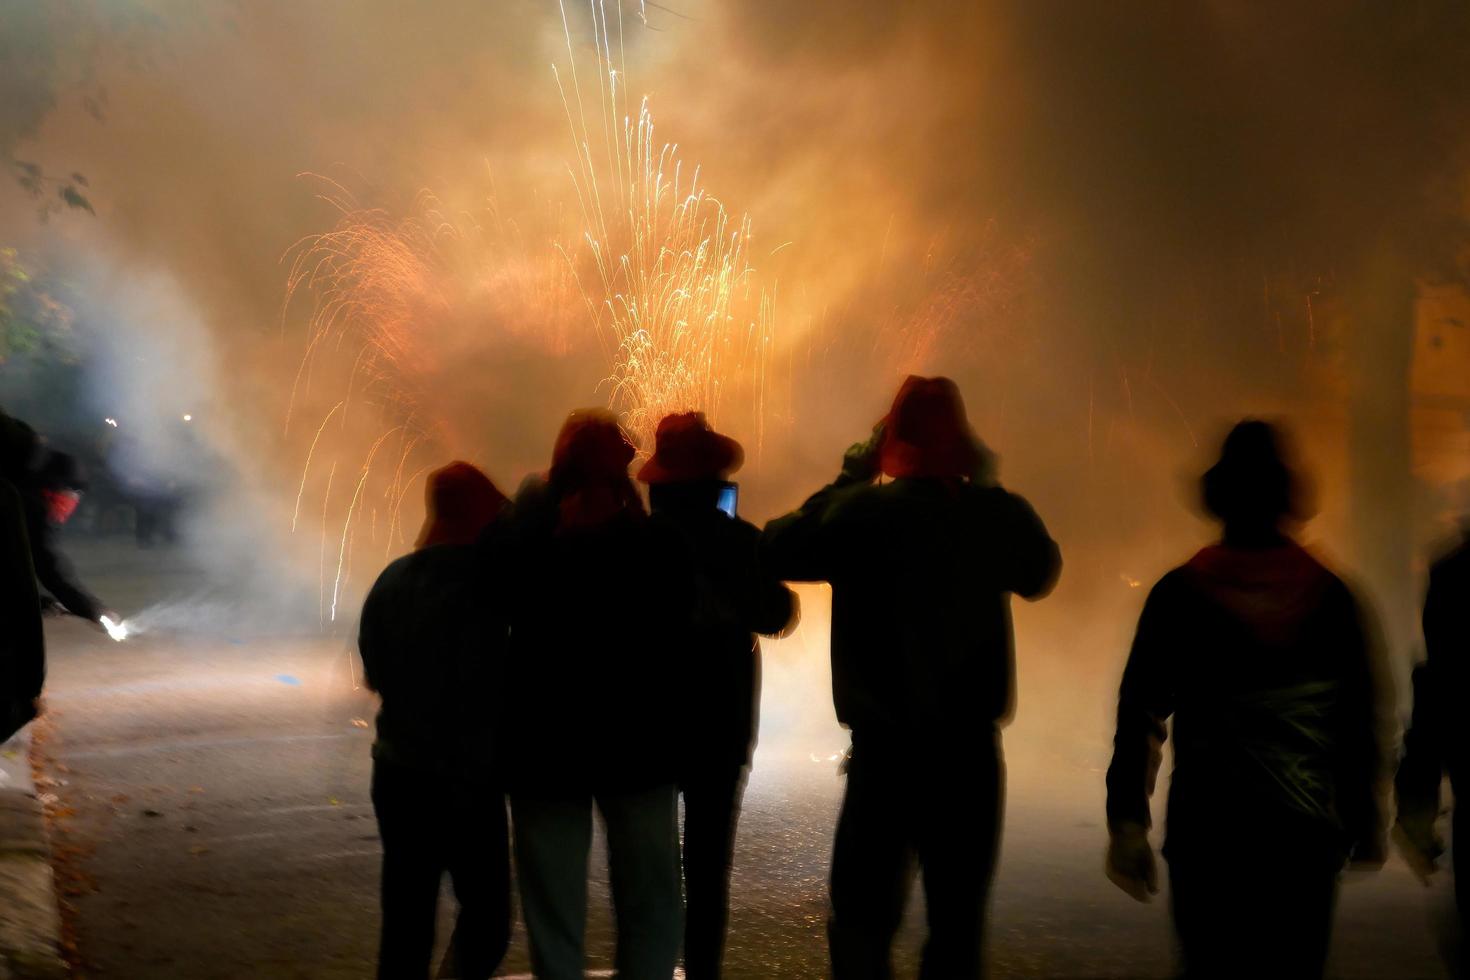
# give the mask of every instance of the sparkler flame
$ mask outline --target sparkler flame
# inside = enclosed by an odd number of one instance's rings
[[[100,618],[100,623],[104,628],[111,639],[118,643],[127,639],[131,634],[125,620],[114,621],[110,616],[105,615]]]

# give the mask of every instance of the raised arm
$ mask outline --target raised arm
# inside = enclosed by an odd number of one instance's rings
[[[827,519],[833,507],[854,490],[870,485],[877,476],[877,448],[881,441],[881,425],[868,441],[851,446],[844,455],[842,470],[836,479],[813,495],[795,511],[769,522],[762,533],[759,556],[760,562],[770,575],[781,581],[830,581],[835,557],[826,529]]]
[[[1034,510],[1024,498],[996,487],[986,491],[998,495],[1000,513],[998,543],[1005,573],[1004,588],[1028,600],[1043,598],[1054,588],[1061,571],[1061,557],[1059,548]]]

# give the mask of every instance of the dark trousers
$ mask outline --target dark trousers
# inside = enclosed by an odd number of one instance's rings
[[[374,763],[372,794],[383,850],[381,889],[382,918],[378,974],[379,980],[422,980],[429,975],[433,953],[441,876],[448,872],[460,910],[450,946],[454,972],[462,980],[487,980],[502,960],[509,945],[511,922],[509,850],[505,796],[486,782],[455,780],[380,761]]]
[[[1273,976],[1304,980],[1322,977],[1327,959],[1337,887],[1337,868],[1331,859],[1313,855],[1310,843],[1299,850],[1272,847],[1269,852],[1247,850],[1239,854],[1170,855],[1169,870],[1173,915],[1180,942],[1183,975],[1187,980]]]
[[[717,980],[721,975],[728,921],[730,879],[736,831],[746,779],[746,766],[731,766],[706,771],[682,780],[679,787],[684,799],[683,865],[685,892],[684,966],[687,980]]]
[[[870,742],[855,732],[844,799],[836,833],[830,888],[829,939],[834,980],[889,980],[892,976],[891,947],[902,920],[916,865],[922,872],[929,928],[920,971],[921,980],[970,980],[981,976],[984,917],[997,854],[1004,794],[1004,772],[997,735],[987,734],[980,745],[954,756],[937,757],[933,750]]]

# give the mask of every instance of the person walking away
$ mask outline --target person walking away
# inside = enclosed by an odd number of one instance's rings
[[[493,974],[508,948],[511,924],[509,846],[505,797],[497,773],[498,736],[494,726],[501,715],[507,627],[502,603],[484,588],[483,562],[495,559],[494,533],[477,545],[507,501],[484,473],[469,463],[454,462],[430,474],[426,486],[427,515],[414,551],[384,569],[365,600],[358,639],[368,686],[382,697],[373,752],[372,797],[382,843],[381,924],[378,976],[383,980],[425,978],[431,967],[440,881],[447,871],[460,909],[443,974],[467,980],[485,980]]]
[[[22,499],[11,478],[22,473],[32,445],[22,424],[0,412],[0,623],[5,624],[0,634],[0,742],[7,740],[38,715],[45,672],[45,649],[39,596],[34,573]]]
[[[653,524],[670,527],[684,542],[692,557],[697,588],[693,630],[678,662],[678,786],[684,802],[683,861],[685,900],[684,969],[687,980],[713,980],[721,976],[728,920],[730,874],[741,801],[758,729],[760,682],[760,650],[756,634],[779,635],[793,627],[797,608],[794,593],[763,569],[758,559],[759,530],[735,515],[736,487],[728,477],[743,464],[743,449],[736,441],[712,431],[702,413],[682,413],[663,418],[656,431],[654,453],[636,477],[648,486]]]
[[[950,379],[909,377],[870,439],[847,450],[840,476],[791,514],[769,523],[762,537],[769,570],[784,580],[828,581],[832,588],[832,681],[837,720],[851,730],[845,793],[836,833],[830,884],[829,939],[834,980],[891,978],[891,947],[902,918],[916,862],[922,872],[929,923],[920,976],[926,980],[964,980],[982,975],[984,918],[1001,831],[1004,777],[999,728],[1010,717],[1013,701],[1013,641],[1009,605],[1011,593],[1035,600],[1052,590],[1060,571],[1060,552],[1029,504],[997,484],[993,457],[971,430],[958,387]]]
[[[1108,877],[1141,902],[1159,890],[1149,837],[1151,795],[1172,715],[1175,752],[1164,850],[1185,977],[1320,977],[1324,971],[1339,873],[1349,858],[1359,867],[1378,867],[1385,856],[1381,800],[1383,699],[1388,698],[1363,610],[1346,584],[1291,538],[1291,530],[1307,515],[1297,474],[1278,428],[1250,419],[1230,431],[1218,461],[1202,478],[1204,508],[1223,524],[1223,538],[1159,580],[1147,598],[1121,684],[1113,758],[1107,774]]]
[[[1432,564],[1423,614],[1426,659],[1413,673],[1413,720],[1404,740],[1404,754],[1396,776],[1397,818],[1393,837],[1413,870],[1427,884],[1445,847],[1435,826],[1441,809],[1441,783],[1448,773],[1455,801],[1451,821],[1454,841],[1470,841],[1470,808],[1457,805],[1462,792],[1470,792],[1466,782],[1470,775],[1470,725],[1462,708],[1470,694],[1470,525],[1466,523],[1460,543]],[[1453,849],[1455,890],[1462,945],[1470,912],[1470,845]]]
[[[684,648],[693,606],[693,572],[685,546],[667,527],[651,523],[627,471],[635,450],[613,416],[602,409],[573,411],[558,435],[548,476],[529,479],[516,497],[507,570],[511,608],[510,789],[516,865],[534,972],[542,980],[579,980],[584,976],[588,865],[594,804],[604,823],[617,934],[616,975],[627,980],[670,980],[677,963],[682,927],[674,752],[674,652]]]

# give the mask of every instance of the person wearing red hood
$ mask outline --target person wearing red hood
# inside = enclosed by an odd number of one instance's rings
[[[510,698],[507,725],[508,772],[517,872],[534,973],[543,980],[580,980],[584,976],[588,868],[594,807],[603,819],[617,932],[616,975],[631,980],[670,980],[676,968],[682,929],[676,782],[675,656],[687,643],[694,600],[693,572],[686,547],[671,530],[650,521],[627,470],[636,451],[614,417],[603,409],[573,411],[557,438],[548,477],[529,479],[517,495],[502,564],[511,613]]]
[[[1147,597],[1121,684],[1113,758],[1107,774],[1108,877],[1140,902],[1159,891],[1153,853],[1148,837],[1152,794],[1171,715],[1175,745],[1164,856],[1168,859],[1172,904],[1185,977],[1320,977],[1325,967],[1338,875],[1347,859],[1364,868],[1382,865],[1385,853],[1382,801],[1384,700],[1388,695],[1364,612],[1347,586],[1291,538],[1290,528],[1305,515],[1301,487],[1276,426],[1249,419],[1233,428],[1216,463],[1203,478],[1203,506],[1223,524],[1223,538],[1162,578]]]
[[[460,908],[451,945],[453,976],[470,980],[488,980],[508,949],[511,924],[509,849],[505,796],[500,784],[497,733],[492,726],[504,688],[501,676],[509,628],[503,610],[485,585],[483,550],[494,553],[493,540],[482,542],[507,500],[482,471],[467,462],[454,462],[430,474],[426,486],[426,517],[414,551],[385,568],[365,599],[358,640],[368,686],[382,697],[373,752],[372,798],[383,848],[381,891],[382,915],[378,975],[383,980],[427,977],[432,961],[439,888],[447,870]]]
[[[693,636],[680,652],[677,712],[679,754],[678,783],[684,802],[683,866],[686,900],[684,964],[687,980],[710,980],[721,976],[728,917],[729,886],[738,816],[758,723],[760,650],[757,635],[781,635],[793,626],[797,608],[794,593],[762,568],[758,558],[759,530],[734,514],[734,485],[727,480],[743,464],[744,452],[738,442],[713,431],[701,412],[669,415],[658,424],[653,455],[637,474],[648,486],[653,523],[671,528],[687,545],[693,558],[698,595]],[[721,507],[722,495],[730,500],[728,511]]]
[[[30,425],[17,419],[7,417],[7,477],[22,496],[32,563],[38,584],[60,608],[101,628],[103,616],[120,619],[82,585],[74,568],[58,546],[56,531],[72,516],[83,480],[72,456],[49,449]]]
[[[1009,596],[1037,599],[1051,591],[1060,571],[1060,552],[1029,504],[997,485],[993,458],[969,426],[958,387],[950,379],[909,377],[870,440],[848,449],[841,475],[792,514],[769,523],[763,534],[763,554],[770,571],[786,580],[828,581],[832,588],[832,681],[837,720],[851,730],[845,795],[836,833],[830,887],[829,939],[834,980],[892,977],[891,949],[906,904],[915,859],[922,870],[929,929],[921,970],[923,980],[964,980],[981,976],[984,915],[999,841],[1004,778],[999,728],[1010,716],[1013,698],[1013,652]]]

